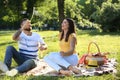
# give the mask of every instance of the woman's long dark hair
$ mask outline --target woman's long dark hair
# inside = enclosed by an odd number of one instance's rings
[[[73,20],[68,18],[65,19],[67,20],[69,25],[67,34],[66,35],[65,42],[67,42],[70,34],[73,33],[75,33],[75,25]],[[62,31],[60,39],[60,42],[62,40],[64,35],[64,31]]]

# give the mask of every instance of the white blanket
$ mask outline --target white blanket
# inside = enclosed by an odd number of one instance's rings
[[[90,76],[99,75],[112,73],[116,73],[117,72],[116,69],[116,65],[117,63],[115,59],[108,59],[107,63],[102,66],[96,67],[98,68],[94,67],[86,68],[86,66],[82,64],[81,64],[77,67],[80,71],[81,70],[82,73],[80,74],[73,74],[73,76]],[[60,74],[59,74],[47,64],[42,60],[40,60],[37,67],[31,70],[24,74],[28,75],[41,76],[39,75],[48,76],[65,76]]]

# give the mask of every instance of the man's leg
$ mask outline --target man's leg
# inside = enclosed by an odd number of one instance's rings
[[[10,70],[11,66],[12,60],[13,57],[14,59],[18,64],[22,64],[23,60],[22,60],[19,52],[12,46],[8,46],[6,50],[5,59],[4,57],[4,62]]]
[[[38,65],[36,65],[34,60],[32,59],[28,59],[30,60],[27,60],[22,64],[16,68],[18,71],[18,72],[23,73],[21,72],[25,72],[36,67]]]
[[[6,75],[9,76],[14,76],[18,73],[26,72],[27,71],[35,67],[36,67],[35,61],[32,59],[28,59],[30,60],[27,60],[22,64],[16,68],[6,72]]]

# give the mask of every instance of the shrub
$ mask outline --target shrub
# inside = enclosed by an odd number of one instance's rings
[[[114,3],[114,4],[110,2],[105,2],[103,3],[101,8],[97,8],[99,9],[95,12],[94,13],[92,16],[92,17],[95,21],[95,22],[100,24],[101,25],[101,29],[105,32],[111,32],[120,31],[120,3]]]

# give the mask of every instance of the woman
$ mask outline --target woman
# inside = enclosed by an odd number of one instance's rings
[[[60,44],[60,50],[61,48],[60,52],[52,52],[48,55],[44,57],[44,60],[47,64],[60,73],[65,75],[70,76],[73,72],[77,74],[81,72],[76,68],[72,66],[76,66],[78,63],[78,57],[76,53],[75,47],[77,43],[77,41],[75,31],[75,26],[73,20],[66,18],[68,19],[64,19],[61,26],[62,26],[61,28],[62,30],[60,34],[60,41],[59,46]]]

